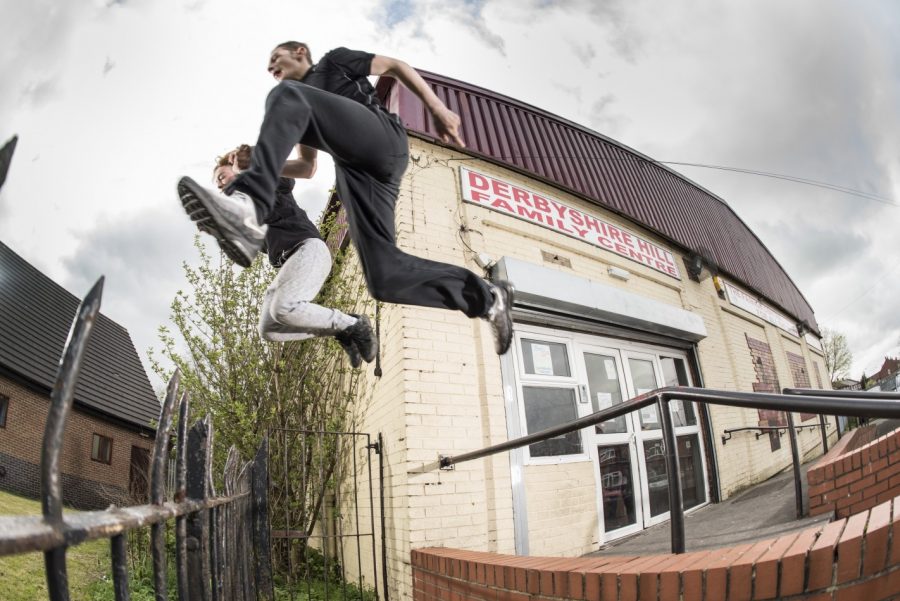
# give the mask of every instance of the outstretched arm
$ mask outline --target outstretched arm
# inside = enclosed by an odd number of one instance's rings
[[[297,159],[290,159],[286,161],[282,170],[282,176],[297,179],[308,179],[312,178],[316,171],[317,163],[317,149],[298,144],[296,148],[298,157]]]
[[[431,113],[440,138],[446,143],[453,143],[461,147],[465,146],[459,134],[460,117],[448,109],[419,74],[404,61],[376,54],[372,61],[371,68],[371,75],[387,75],[397,79],[419,97],[424,103]]]

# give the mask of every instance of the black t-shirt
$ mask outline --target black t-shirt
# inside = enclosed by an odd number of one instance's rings
[[[375,54],[339,47],[326,53],[319,62],[312,66],[300,82],[356,101],[366,106],[383,108],[375,93],[375,89],[367,79],[371,72],[371,63]]]
[[[300,82],[348,98],[366,106],[385,110],[376,96],[374,88],[368,79],[374,54],[340,47],[327,52],[306,74]],[[305,213],[296,203],[291,192],[295,181],[287,178],[280,178],[276,193],[276,203],[266,223],[269,227],[266,237],[269,259],[273,266],[280,267],[302,242],[313,237],[321,239],[320,233]]]
[[[293,196],[292,191],[295,181],[292,179],[281,177],[276,190],[274,207],[265,222],[268,227],[265,240],[268,251],[269,260],[273,266],[280,267],[284,262],[299,246],[303,242],[311,238],[323,239],[316,226],[311,221],[304,210],[298,206]]]

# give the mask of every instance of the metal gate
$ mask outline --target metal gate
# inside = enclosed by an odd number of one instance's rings
[[[381,434],[375,440],[367,433],[293,429],[275,429],[270,431],[269,488],[273,564],[279,587],[293,599],[321,599],[325,601],[388,601],[388,589],[384,537],[384,505],[382,447]]]

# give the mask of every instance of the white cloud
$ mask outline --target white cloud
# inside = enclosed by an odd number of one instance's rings
[[[141,351],[165,315],[181,274],[178,253],[190,254],[191,227],[179,212],[173,184],[182,173],[207,182],[214,155],[240,142],[254,140],[270,81],[264,61],[274,43],[297,38],[310,44],[316,57],[338,44],[403,58],[415,66],[490,88],[598,130],[656,159],[726,165],[801,176],[900,199],[900,50],[900,7],[888,2],[822,0],[723,2],[717,0],[541,1],[377,2],[197,1],[189,3],[36,0],[7,4],[0,31],[0,141],[19,133],[19,147],[0,199],[0,239],[57,280],[78,288],[101,272],[109,274],[104,305],[132,333]],[[845,332],[857,357],[854,372],[897,348],[900,319],[893,311],[900,291],[900,273],[893,270],[900,247],[894,232],[898,208],[814,187],[731,173],[679,167],[675,168],[728,201],[766,243],[799,284],[824,324]],[[325,159],[316,180],[296,186],[296,195],[315,214],[333,180],[333,170]],[[158,284],[151,294],[139,294],[145,285],[128,274],[135,262]]]

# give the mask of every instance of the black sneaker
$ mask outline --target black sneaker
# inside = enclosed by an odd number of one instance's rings
[[[212,235],[229,258],[242,267],[249,267],[263,244],[267,226],[258,224],[255,206],[251,198],[242,192],[236,191],[229,196],[203,188],[189,177],[182,177],[177,184],[178,195],[187,214],[195,222],[200,231]]]
[[[350,357],[351,364],[354,368],[359,366],[362,360],[370,363],[375,359],[378,347],[378,340],[371,326],[369,318],[365,315],[350,314],[357,318],[357,322],[335,335],[335,337]]]
[[[343,336],[343,332],[342,332],[334,336],[348,356],[352,368],[359,368],[362,362],[360,353],[354,341],[348,336]]]
[[[498,355],[503,355],[508,351],[512,341],[513,331],[513,325],[511,315],[511,311],[514,300],[515,289],[511,283],[505,280],[499,280],[494,284],[490,285],[494,297],[494,301],[485,318],[490,324],[493,332],[495,344],[495,350]]]

